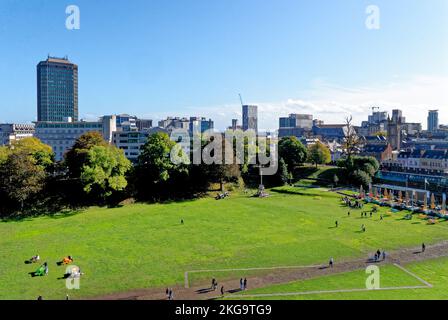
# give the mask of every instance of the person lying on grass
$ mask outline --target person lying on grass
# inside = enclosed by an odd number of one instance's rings
[[[38,276],[43,276],[48,274],[48,265],[46,261],[42,266],[39,267],[36,271],[31,273],[31,274],[33,277]]]
[[[58,262],[58,265],[67,265],[73,262],[73,258],[70,256],[66,257],[65,257],[61,260],[63,261]]]

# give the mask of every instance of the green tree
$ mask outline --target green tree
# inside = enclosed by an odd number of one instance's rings
[[[10,152],[10,149],[6,146],[0,146],[0,165],[6,161]]]
[[[70,177],[73,178],[79,179],[81,176],[83,166],[88,162],[89,152],[93,147],[97,146],[101,146],[106,147],[109,145],[104,139],[102,135],[98,132],[91,131],[84,134],[78,138],[73,146],[65,155],[65,164],[68,169]]]
[[[32,157],[36,160],[36,164],[42,166],[46,169],[50,168],[54,163],[54,154],[51,147],[43,143],[39,139],[32,137],[14,141],[11,146],[11,152],[16,153],[22,153],[28,155]]]
[[[288,171],[292,172],[295,167],[302,164],[306,161],[307,157],[307,150],[303,144],[295,137],[284,137],[279,141],[278,148],[278,152],[279,158],[283,158],[288,167]]]
[[[88,152],[86,162],[82,168],[81,175],[81,179],[84,191],[88,193],[96,192],[98,197],[104,199],[110,196],[115,191],[123,191],[127,185],[126,173],[131,169],[131,163],[125,156],[123,151],[113,146],[93,146]]]
[[[309,147],[308,150],[308,158],[310,162],[316,165],[316,169],[318,165],[320,165],[327,164],[331,162],[331,154],[329,148],[320,142],[317,142]]]
[[[188,189],[185,180],[188,175],[188,164],[176,164],[171,159],[171,151],[176,144],[166,133],[159,132],[150,136],[143,147],[134,172],[134,178],[137,195],[140,199],[147,200],[156,200],[165,197],[174,197],[180,189]],[[183,158],[183,151],[179,149],[179,156]]]
[[[293,175],[289,173],[288,170],[286,163],[283,158],[280,158],[278,168],[277,174],[279,178],[279,182],[283,185],[284,185],[291,181],[292,176]]]
[[[12,209],[19,207],[22,212],[23,212],[26,202],[30,208],[32,205],[30,200],[35,197],[44,189],[46,174],[44,166],[37,164],[37,160],[23,151],[19,151],[17,152],[11,152],[6,159],[0,166],[0,186],[1,194],[7,197],[7,201],[11,203],[13,207]]]
[[[380,166],[378,161],[373,157],[352,156],[351,158],[346,158],[338,160],[338,166],[344,169],[347,180],[354,185],[358,186],[362,184],[362,185],[367,186],[372,180],[378,170]]]

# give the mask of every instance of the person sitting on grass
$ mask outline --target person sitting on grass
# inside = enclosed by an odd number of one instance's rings
[[[82,273],[80,268],[76,267],[73,267],[69,272],[64,275],[65,280],[66,279],[69,278],[80,278],[85,273]]]
[[[31,263],[38,263],[36,262],[40,261],[40,257],[37,253],[37,255],[32,257],[30,260]]]

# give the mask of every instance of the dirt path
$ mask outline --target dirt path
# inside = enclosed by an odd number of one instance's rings
[[[385,261],[377,262],[370,262],[365,259],[344,261],[340,262],[336,260],[333,268],[329,268],[327,265],[319,267],[306,267],[294,269],[285,269],[273,270],[263,275],[251,277],[247,277],[248,283],[248,288],[253,289],[300,280],[310,279],[326,275],[342,273],[365,269],[367,265],[374,263],[378,265],[393,264],[404,264],[448,256],[448,240],[431,246],[427,246],[424,253],[421,252],[421,248],[413,248],[403,249],[388,253]],[[209,289],[210,284],[204,284],[190,288],[178,286],[172,286],[175,300],[200,300],[213,299],[221,296],[219,290],[224,285],[225,295],[239,292],[239,279],[231,280],[220,282],[218,278],[219,285],[218,290],[214,291]],[[93,298],[95,300],[166,300],[165,289],[158,288],[156,289],[143,289],[114,294]]]

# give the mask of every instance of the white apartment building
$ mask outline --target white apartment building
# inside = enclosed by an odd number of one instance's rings
[[[9,145],[13,142],[26,138],[33,137],[35,130],[34,124],[0,124],[0,145]]]
[[[104,116],[98,121],[93,122],[85,121],[72,122],[70,118],[63,122],[36,122],[35,127],[35,136],[41,140],[44,143],[52,147],[53,151],[55,154],[55,160],[59,161],[63,160],[65,154],[74,144],[77,139],[82,135],[88,132],[98,132],[102,134],[105,140],[111,143],[112,141],[113,132],[116,131],[117,122],[116,115]]]

